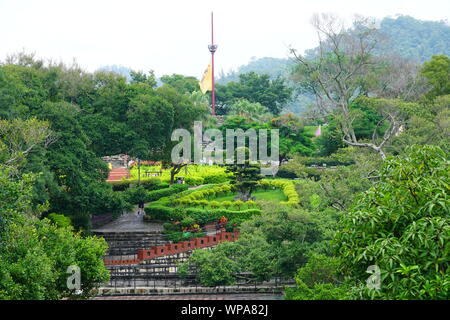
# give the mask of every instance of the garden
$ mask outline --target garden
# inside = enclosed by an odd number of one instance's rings
[[[264,179],[259,182],[256,190],[253,194],[256,200],[243,201],[234,199],[237,194],[236,187],[228,182],[217,184],[209,184],[193,189],[182,189],[184,185],[175,185],[169,188],[180,190],[150,203],[145,209],[145,221],[163,222],[169,240],[180,241],[203,236],[207,224],[213,225],[219,230],[234,231],[240,227],[241,223],[256,215],[261,214],[261,204],[265,202],[281,203],[287,206],[296,206],[300,201],[293,182],[286,180]]]
[[[162,223],[165,229],[165,233],[168,239],[176,242],[204,236],[207,225],[218,230],[234,231],[239,228],[242,223],[253,216],[261,214],[261,206],[266,203],[280,204],[290,207],[297,207],[300,200],[293,180],[273,178],[267,179],[260,177],[254,178],[250,201],[244,201],[239,198],[240,191],[239,182],[234,181],[234,173],[226,166],[190,165],[186,166],[183,173],[184,183],[170,185],[170,170],[162,169],[161,165],[153,163],[149,164],[143,163],[140,168],[141,179],[138,179],[138,169],[136,165],[132,166],[130,170],[130,178],[121,180],[113,183],[113,188],[130,206],[138,204],[142,200],[146,203],[144,221]],[[147,172],[161,172],[158,176],[147,177]]]

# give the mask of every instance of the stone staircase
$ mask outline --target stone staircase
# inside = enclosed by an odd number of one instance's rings
[[[121,180],[124,176],[125,178],[129,177],[129,173],[127,169],[125,168],[113,168],[109,173],[108,177],[106,181],[109,182]]]
[[[123,231],[119,232],[99,231],[94,231],[95,235],[103,237],[107,241],[109,248],[107,254],[108,258],[112,258],[118,256],[124,256],[135,255],[137,250],[149,248],[153,246],[162,246],[171,242],[164,238],[164,236],[161,232],[155,231],[143,231],[129,232]]]

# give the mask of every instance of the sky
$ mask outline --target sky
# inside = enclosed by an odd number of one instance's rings
[[[249,62],[253,58],[272,57],[285,58],[289,56],[288,48],[293,47],[301,52],[317,45],[317,36],[309,21],[314,13],[336,13],[349,22],[355,13],[380,19],[386,16],[394,17],[398,14],[409,15],[420,20],[450,20],[450,1],[446,0],[334,0],[124,0],[0,0],[0,61],[4,60],[7,55],[22,51],[33,52],[39,57],[70,63],[74,60],[85,69],[92,72],[104,65],[120,65],[143,71],[154,70],[157,76],[176,73],[201,77],[211,58],[207,46],[211,42],[210,15],[214,11],[215,42],[219,46],[215,56],[216,72],[227,72]]]

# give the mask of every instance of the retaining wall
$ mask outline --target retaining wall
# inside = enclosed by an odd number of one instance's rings
[[[137,257],[133,259],[111,260],[104,260],[105,265],[131,265],[138,264],[144,261],[156,258],[193,250],[213,246],[223,242],[229,242],[237,240],[239,237],[239,231],[234,232],[221,232],[214,235],[197,238],[187,241],[172,243],[160,246],[154,246],[148,249],[140,249],[136,251]]]

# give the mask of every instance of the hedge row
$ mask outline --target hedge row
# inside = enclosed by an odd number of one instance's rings
[[[259,181],[259,185],[265,188],[273,187],[281,189],[286,197],[288,198],[288,201],[279,202],[290,206],[296,206],[298,205],[300,201],[299,196],[295,188],[295,184],[291,181],[287,180],[274,180],[264,179]]]
[[[261,214],[261,209],[249,209],[241,211],[228,210],[224,209],[213,209],[191,208],[185,208],[175,207],[175,208],[159,205],[152,205],[145,208],[146,219],[164,221],[180,221],[184,218],[189,217],[194,219],[196,223],[203,224],[210,222],[218,221],[223,216],[227,217],[230,220],[238,217],[242,220],[248,220],[252,215]]]
[[[162,189],[158,190],[150,191],[147,194],[146,198],[146,202],[155,201],[163,197],[166,197],[175,194],[179,193],[188,189],[188,185],[184,184],[175,184],[167,188]]]
[[[146,189],[151,191],[152,190],[156,190],[169,187],[170,185],[167,183],[162,183],[160,178],[152,177],[154,178],[141,179],[140,184]],[[135,179],[125,179],[121,180],[115,181],[110,182],[114,191],[124,191],[129,188],[133,185],[137,185],[138,181]]]
[[[205,177],[195,176],[189,176],[185,177],[185,181],[187,184],[195,186],[205,184],[213,184],[224,183],[228,181],[229,177],[224,173],[215,173],[217,174],[212,174],[204,176]]]
[[[221,185],[215,186],[211,188],[195,191],[190,194],[180,198],[175,201],[175,203],[179,204],[188,205],[192,205],[196,201],[203,200],[201,201],[208,201],[203,199],[210,197],[213,197],[218,195],[227,194],[235,190],[235,186],[228,184],[223,184]]]

